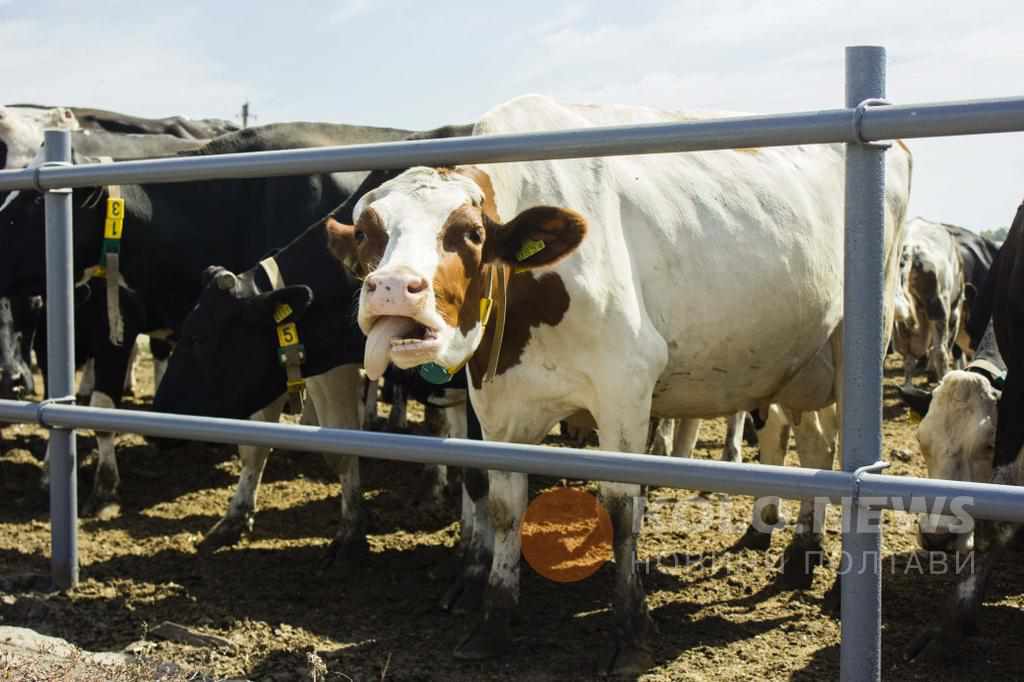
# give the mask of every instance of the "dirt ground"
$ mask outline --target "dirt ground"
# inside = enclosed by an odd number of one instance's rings
[[[0,624],[27,627],[68,640],[90,651],[132,650],[219,678],[240,677],[259,680],[556,680],[596,678],[600,661],[607,655],[613,568],[606,566],[584,582],[557,585],[523,565],[521,602],[510,655],[483,663],[459,663],[450,655],[470,621],[437,608],[451,575],[450,556],[459,531],[454,502],[442,510],[416,503],[414,493],[422,477],[420,467],[373,461],[364,463],[371,552],[360,562],[321,570],[321,557],[334,533],[340,489],[318,456],[276,452],[267,466],[254,533],[238,546],[202,557],[194,545],[225,509],[239,470],[232,449],[197,447],[162,455],[136,435],[123,435],[117,441],[122,480],[122,514],[112,520],[81,520],[81,586],[69,593],[0,591]],[[778,532],[767,555],[753,551],[727,552],[746,526],[753,501],[742,497],[695,498],[694,491],[652,489],[640,548],[650,609],[660,631],[655,640],[656,666],[639,680],[821,680],[838,678],[840,623],[822,607],[825,593],[832,583],[839,550],[838,510],[830,510],[825,548],[835,556],[831,567],[819,568],[812,590],[785,592],[775,587],[776,565],[793,529]],[[952,585],[950,576],[929,574],[928,561],[916,553],[915,525],[910,515],[890,513],[884,543],[883,674],[888,680],[1019,679],[1024,675],[1024,585],[1018,553],[1008,555],[995,576],[980,621],[981,630],[952,660],[903,663],[902,650],[921,629],[942,615]],[[46,433],[36,426],[3,427],[0,449],[0,576],[48,572],[49,532],[44,495],[36,492]],[[897,360],[887,364],[884,453],[894,475],[926,474],[908,415],[896,399]],[[229,639],[234,649],[197,647],[152,639],[147,633],[165,620]],[[724,421],[703,424],[697,457],[717,457],[724,439]],[[79,439],[81,497],[91,489],[93,436],[83,431]],[[152,385],[145,357],[138,408],[149,404]],[[310,673],[311,653],[326,663],[327,677]],[[531,484],[531,493],[561,482],[541,479]],[[797,503],[787,502],[786,516],[794,519]],[[745,459],[755,461],[756,449],[745,447]]]

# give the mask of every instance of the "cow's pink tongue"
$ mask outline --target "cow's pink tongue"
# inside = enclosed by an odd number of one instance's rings
[[[415,321],[407,317],[393,316],[384,316],[377,319],[367,337],[364,356],[364,369],[369,379],[375,381],[382,376],[390,360],[390,349],[392,340],[413,331],[417,325]]]

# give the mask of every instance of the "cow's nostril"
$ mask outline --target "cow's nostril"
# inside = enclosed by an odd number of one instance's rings
[[[420,278],[417,280],[411,281],[407,286],[407,291],[411,294],[417,294],[423,292],[427,287],[427,282],[425,278]]]
[[[377,287],[376,283],[372,281],[368,280],[367,279],[366,284],[366,285],[368,292],[372,293],[372,292],[376,291]]]

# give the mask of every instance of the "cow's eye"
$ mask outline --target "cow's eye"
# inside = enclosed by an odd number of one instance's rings
[[[354,232],[354,238],[357,243],[361,243],[365,241],[366,235],[364,231],[360,229],[356,229]]]
[[[478,228],[473,230],[467,231],[465,234],[465,238],[470,242],[477,245],[481,244],[483,240],[483,233],[482,229]]]

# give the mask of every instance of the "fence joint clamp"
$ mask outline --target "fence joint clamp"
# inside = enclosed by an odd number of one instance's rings
[[[38,403],[36,411],[36,420],[39,425],[50,430],[67,429],[70,427],[49,424],[45,419],[44,414],[44,409],[49,406],[54,404],[73,405],[77,402],[74,394],[60,397],[46,399]]]
[[[70,188],[44,188],[41,181],[40,172],[46,168],[72,167],[74,163],[61,161],[49,161],[41,164],[34,169],[33,178],[33,182],[36,190],[42,193],[50,192],[62,194],[72,193]]]
[[[878,473],[890,466],[890,462],[880,460],[870,464],[859,467],[852,472],[852,477],[853,489],[852,493],[851,506],[859,505],[862,480],[865,474]]]
[[[892,105],[890,101],[882,98],[868,98],[859,103],[853,112],[852,125],[853,137],[862,147],[886,150],[891,147],[891,143],[867,140],[863,135],[862,126],[864,114],[868,108]]]

